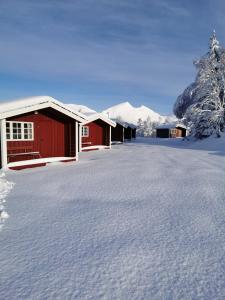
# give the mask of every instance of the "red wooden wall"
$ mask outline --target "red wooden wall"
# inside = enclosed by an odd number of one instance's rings
[[[53,157],[64,157],[66,156],[71,157],[75,156],[75,150],[76,146],[75,139],[75,120],[72,119],[59,112],[53,109],[49,108],[47,109],[39,110],[37,115],[33,112],[18,116],[7,119],[9,121],[15,121],[34,122],[34,141],[8,141],[7,144],[8,154],[16,153],[31,152],[40,152],[40,158]],[[32,159],[35,157],[29,156],[15,156],[10,158],[10,161],[18,161],[28,159]]]
[[[98,120],[91,122],[84,126],[88,126],[89,128],[89,136],[87,137],[82,137],[82,147],[85,147],[99,145],[110,145],[109,139],[109,135],[110,125],[106,123],[101,120]]]

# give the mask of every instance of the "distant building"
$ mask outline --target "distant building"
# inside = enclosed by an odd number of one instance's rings
[[[81,151],[85,151],[96,150],[104,148],[107,149],[111,148],[111,129],[115,127],[116,127],[116,123],[111,120],[102,114],[94,114],[86,120],[80,124],[82,125],[81,129]]]
[[[124,138],[127,140],[131,140],[132,138],[136,138],[136,126],[132,124],[128,123],[126,123],[127,126],[124,130]]]
[[[124,141],[124,131],[127,127],[127,125],[122,122],[118,120],[114,119],[113,121],[116,123],[116,127],[112,127],[111,132],[111,138],[112,144],[115,143],[119,143],[117,142],[123,143]]]
[[[158,126],[156,129],[156,137],[161,138],[176,138],[185,137],[187,132],[185,126],[181,125],[177,125],[163,124],[165,125]]]

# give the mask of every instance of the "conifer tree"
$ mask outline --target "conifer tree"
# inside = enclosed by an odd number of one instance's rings
[[[225,82],[224,78],[225,74],[225,50],[219,44],[214,31],[209,43],[209,52],[199,60],[194,63],[197,69],[197,74],[195,82],[190,85],[178,98],[174,106],[174,112],[178,118],[183,117],[191,132],[196,138],[201,138],[209,136],[213,134],[220,136],[220,133],[224,126],[224,96]]]

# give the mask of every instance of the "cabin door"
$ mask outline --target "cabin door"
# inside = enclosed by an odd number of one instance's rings
[[[65,149],[64,130],[64,124],[60,123],[52,122],[51,120],[47,121],[47,120],[39,123],[39,146],[41,157],[64,157],[65,155]]]
[[[39,146],[41,157],[52,157],[53,152],[52,147],[53,147],[52,142],[52,133],[51,122],[49,121],[42,121],[39,125]]]

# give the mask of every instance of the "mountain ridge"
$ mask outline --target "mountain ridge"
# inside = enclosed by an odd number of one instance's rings
[[[143,121],[143,122],[147,120],[148,118],[153,123],[157,123],[161,124],[166,123],[175,123],[177,120],[175,116],[171,115],[165,116],[158,113],[154,111],[150,108],[144,105],[142,105],[138,107],[132,106],[128,101],[124,101],[126,102],[123,102],[108,108],[101,113],[107,114],[109,118],[115,119],[119,119],[122,121],[134,124],[134,125],[138,125],[139,120]]]

